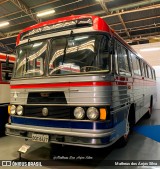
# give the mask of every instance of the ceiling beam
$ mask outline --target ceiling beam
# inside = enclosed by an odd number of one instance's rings
[[[160,4],[155,4],[157,5],[151,5],[144,7],[140,7],[142,8],[128,10],[124,11],[122,10],[121,12],[117,13],[118,12],[114,13],[115,12],[114,8],[111,8],[110,11],[112,14],[107,15],[103,16],[100,17],[103,18],[107,18],[119,15],[119,14],[123,15],[121,14],[126,14],[131,13],[143,11],[154,9],[156,9],[160,8]],[[98,15],[104,14],[104,11],[97,11],[99,12],[94,12],[91,14]]]
[[[0,43],[0,47],[4,49],[8,52],[13,53],[14,51],[14,50],[1,42]]]
[[[5,34],[1,32],[0,33],[0,37],[3,37],[4,39],[5,35]]]
[[[138,27],[133,27],[133,28],[128,31],[130,32],[134,32],[142,30],[145,30],[150,29],[148,30],[153,29],[160,28],[160,23],[158,24],[154,25],[156,24],[147,25]],[[124,31],[122,30],[118,30],[116,31],[115,29],[116,32],[120,34],[125,33],[125,29]],[[147,33],[146,32],[146,34],[147,34]]]
[[[154,6],[159,5],[157,4],[154,5],[154,3],[160,2],[160,0],[142,0],[142,1],[134,3],[130,3],[126,5],[124,5],[114,8],[110,8],[109,10],[111,14],[111,15],[109,15],[109,17],[111,16],[116,16],[117,13],[114,12],[121,11],[123,11],[122,13],[124,13],[124,11],[134,11],[136,12],[137,11],[140,9],[142,9],[142,5],[143,6],[146,5],[148,5],[147,8],[149,6],[153,6],[154,9]],[[98,15],[104,14],[104,11],[99,11],[95,12],[91,13],[91,14]],[[145,10],[146,7],[143,7]],[[113,13],[115,14],[112,15],[112,12]]]
[[[122,25],[123,25],[125,31],[129,39],[131,37],[129,32],[127,28],[121,15],[119,14],[118,16]]]
[[[110,13],[108,8],[107,7],[105,3],[107,2],[105,1],[104,3],[104,0],[99,0],[99,2],[103,10],[103,12],[104,10],[107,15]],[[120,21],[124,28],[126,33],[129,38],[131,37],[129,32],[127,28],[121,15],[119,14],[118,16],[120,20]],[[109,2],[110,0],[107,1]]]
[[[17,37],[19,32],[22,30],[15,30],[17,31],[10,32],[3,34],[6,36],[4,37],[0,37],[0,40],[9,39],[7,38]]]
[[[106,14],[109,14],[109,10],[106,5],[105,2],[107,2],[106,0],[104,3],[104,0],[99,0],[99,4],[100,4],[103,10]],[[110,0],[107,1],[109,2]]]
[[[36,5],[32,7],[30,7],[31,10],[35,8],[40,7],[44,5],[47,5],[58,1],[60,0],[54,0],[54,1],[42,3],[38,5]],[[0,16],[0,18],[2,18],[14,15],[19,13],[22,12],[22,8],[20,11],[13,12],[2,16]],[[5,0],[8,1],[10,0]],[[1,0],[0,3],[1,5]]]
[[[0,0],[0,4],[2,4],[10,0]]]
[[[158,16],[149,17],[138,19],[125,21],[125,25],[127,23],[131,23],[144,21],[154,19],[158,18],[156,19],[160,18],[159,14]],[[113,26],[111,27],[116,26],[121,24],[119,21],[118,23],[110,24],[110,26]],[[130,29],[129,27],[128,29]]]
[[[38,18],[37,17],[27,5],[23,2],[21,1],[23,0],[10,0],[10,1],[23,11],[32,19],[38,23],[39,21],[40,23],[40,19]]]
[[[152,38],[160,34],[158,33],[160,32],[155,32],[146,34],[133,35],[132,37],[132,41],[136,41],[141,39],[145,39],[143,38],[147,39]],[[128,39],[127,35],[126,37],[123,37],[123,39],[126,39],[124,40],[128,42],[129,41],[130,43],[131,39]]]

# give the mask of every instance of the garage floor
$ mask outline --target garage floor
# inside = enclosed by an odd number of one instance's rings
[[[107,168],[111,169],[118,168],[123,168],[128,169],[126,168],[135,169],[139,168],[148,169],[153,169],[160,168],[160,166],[158,167],[145,166],[145,167],[136,166],[122,167],[113,167],[109,166],[109,167],[105,166],[108,160],[160,160],[160,143],[156,141],[134,131],[131,135],[129,142],[126,147],[119,149],[114,146],[101,150],[85,148],[77,147],[66,146],[63,148],[64,154],[63,152],[63,157],[77,157],[79,156],[88,158],[92,158],[95,160],[80,160],[76,161],[64,160],[59,160],[53,161],[53,166],[40,167],[42,168],[76,168],[77,169],[82,168],[86,169],[87,168]],[[18,154],[17,150],[25,143],[31,145],[31,147],[26,154],[22,155],[22,157],[29,161],[32,160],[49,160],[50,148],[48,144],[27,141],[27,143],[24,139],[7,136],[0,138],[0,160],[13,160],[18,158]],[[151,119],[146,119],[144,118],[140,120],[136,126],[148,125],[151,126],[160,125],[160,110],[154,110]],[[160,134],[157,129],[157,134]],[[9,167],[3,167],[7,169]],[[18,168],[17,166],[12,168]]]

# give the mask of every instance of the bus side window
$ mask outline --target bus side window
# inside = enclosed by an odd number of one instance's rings
[[[136,56],[136,55],[132,53],[132,59],[133,67],[133,71],[135,75],[141,75],[140,62],[140,61]]]
[[[148,67],[146,64],[145,68],[146,66],[146,77],[149,78]]]
[[[152,79],[152,74],[151,69],[147,64],[148,70],[148,74],[150,79]]]
[[[99,65],[98,66],[103,70],[109,70],[109,55],[110,57],[109,51],[108,40],[109,42],[108,37],[104,36],[103,36],[101,40],[101,45],[99,51],[99,58],[100,56],[99,61]]]
[[[144,62],[143,61],[144,72],[144,76],[147,77],[146,66]]]
[[[155,71],[156,70],[152,69],[153,79],[156,80]]]
[[[117,52],[118,60],[119,72],[122,76],[123,75],[131,76],[130,67],[129,66],[128,53],[127,49],[126,49],[122,46],[118,44],[117,45]]]
[[[152,79],[153,79],[153,75],[152,68],[150,66],[151,78]]]
[[[144,65],[142,60],[140,60],[141,70],[142,76],[145,76]]]

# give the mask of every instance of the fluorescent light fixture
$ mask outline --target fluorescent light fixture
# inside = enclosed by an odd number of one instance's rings
[[[6,26],[9,25],[9,22],[2,22],[1,24],[0,22],[0,27]]]
[[[140,49],[140,51],[145,52],[152,51],[156,51],[160,50],[160,48],[158,47],[156,48],[152,47],[154,48],[150,48]]]
[[[38,18],[39,17],[41,17],[55,13],[55,10],[46,10],[48,11],[44,11],[37,13]]]

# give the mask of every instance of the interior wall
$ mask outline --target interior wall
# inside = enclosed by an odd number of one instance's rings
[[[156,43],[151,43],[145,44],[133,45],[132,48],[134,48],[148,63],[152,66],[153,66],[156,72],[157,88],[157,101],[155,105],[155,109],[160,109],[160,86],[159,88],[160,84],[160,42]],[[148,49],[151,48],[153,49],[150,51],[140,51],[143,49]]]

